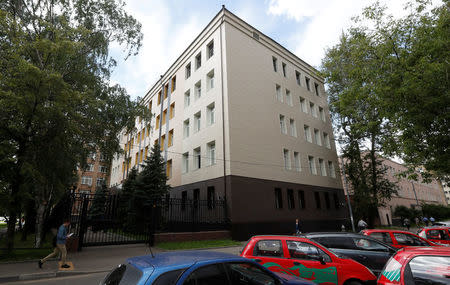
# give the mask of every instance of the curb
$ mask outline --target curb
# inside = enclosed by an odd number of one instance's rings
[[[66,271],[50,272],[36,273],[26,274],[22,274],[14,276],[10,276],[0,277],[0,283],[13,282],[29,280],[35,280],[49,278],[54,278],[70,276],[79,275],[84,275],[97,273],[108,272],[111,270],[93,270],[91,271]]]

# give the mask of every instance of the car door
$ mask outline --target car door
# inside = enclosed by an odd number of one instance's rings
[[[247,285],[254,284],[275,285],[280,284],[277,277],[271,273],[264,270],[253,264],[246,262],[228,262],[223,264],[224,265],[232,285]]]
[[[176,284],[191,285],[230,285],[226,271],[224,265],[221,263],[217,263],[215,264],[211,264],[199,267],[192,270],[193,271],[189,270],[182,275]]]
[[[338,284],[338,264],[335,263],[330,256],[321,249],[312,243],[311,243],[305,241],[285,240],[289,254],[290,265],[289,270],[296,275],[300,277],[318,284]]]
[[[393,236],[397,243],[397,247],[419,246],[429,246],[431,245],[425,241],[427,240],[423,240],[411,234],[394,232]]]
[[[355,245],[356,258],[353,258],[373,271],[378,276],[389,259],[395,252],[393,249],[383,244],[372,239],[361,237],[353,237],[352,239]]]
[[[286,257],[287,253],[284,252],[282,240],[278,239],[262,239],[255,242],[251,256],[244,256],[250,258],[272,271],[275,272],[279,272],[288,274],[293,275],[287,268],[289,268],[289,261]]]
[[[431,241],[436,243],[443,244],[450,244],[450,240],[448,231],[445,229],[430,229],[426,230],[426,238]]]

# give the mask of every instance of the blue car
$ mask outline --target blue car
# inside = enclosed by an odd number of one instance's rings
[[[290,285],[313,285],[314,283],[290,275],[274,273],[268,270],[254,261],[234,255],[225,253],[206,251],[177,251],[157,254],[153,257],[150,255],[135,257],[127,259],[126,263],[119,266],[109,273],[101,283],[101,285],[142,285],[146,284],[161,285],[183,284],[188,285]]]

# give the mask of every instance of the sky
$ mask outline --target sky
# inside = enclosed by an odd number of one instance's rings
[[[153,85],[221,9],[223,4],[230,11],[266,35],[270,37],[311,65],[318,68],[327,49],[337,44],[339,37],[351,24],[351,17],[360,14],[363,8],[371,4],[373,0],[239,0],[197,0],[193,1],[183,0],[126,0],[126,10],[142,24],[143,44],[138,55],[124,60],[125,54],[120,46],[112,44],[110,48],[110,53],[117,61],[117,65],[110,79],[110,84],[118,84],[125,88],[133,99],[144,96]],[[404,15],[403,7],[406,1],[402,0],[381,0],[395,17]]]

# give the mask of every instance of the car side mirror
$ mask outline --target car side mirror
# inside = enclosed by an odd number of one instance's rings
[[[320,256],[317,257],[317,260],[323,265],[327,264],[326,263],[325,258],[324,257],[320,255]]]

